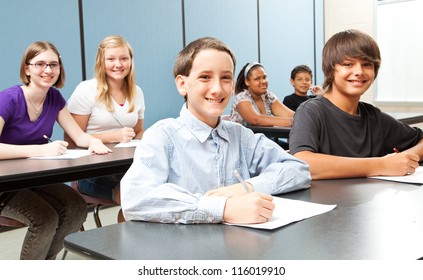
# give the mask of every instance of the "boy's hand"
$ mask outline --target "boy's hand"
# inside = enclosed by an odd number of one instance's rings
[[[256,192],[252,192],[241,196],[234,196],[227,199],[226,202],[223,217],[223,221],[230,223],[248,224],[255,223],[263,223],[268,221],[272,216],[273,211],[275,207],[274,203],[272,202],[273,198],[271,195]]]
[[[313,86],[312,87],[311,85],[310,90],[314,95],[323,95],[325,92],[321,86],[317,85]]]
[[[401,153],[395,153],[389,154],[383,157],[382,158],[383,163],[381,167],[381,173],[383,173],[379,175],[386,176],[401,176],[414,173],[415,169],[419,167],[419,162],[420,158],[417,154],[413,154],[405,152]]]

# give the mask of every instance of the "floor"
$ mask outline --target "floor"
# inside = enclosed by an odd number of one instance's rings
[[[5,230],[0,231],[0,260],[19,260],[20,253],[22,242],[26,233],[27,228],[17,228],[19,229]],[[120,207],[108,207],[100,210],[100,219],[103,226],[113,224],[117,222],[117,215]],[[85,230],[95,228],[93,213],[89,211],[87,219],[84,225]],[[86,259],[85,257],[68,252],[65,260],[81,260]],[[58,255],[57,259],[61,259],[63,255],[63,251]]]

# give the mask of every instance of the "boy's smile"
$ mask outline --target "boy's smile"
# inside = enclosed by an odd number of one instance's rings
[[[296,74],[295,79],[291,79],[291,83],[294,88],[296,94],[304,96],[306,96],[309,89],[312,83],[312,78],[310,74],[305,72],[300,72]]]
[[[230,55],[224,52],[211,49],[206,49],[198,53],[194,60],[189,76],[177,75],[175,82],[181,95],[187,97],[188,110],[196,116],[200,120],[212,127],[216,126],[219,118],[223,113],[233,93],[234,89],[233,77],[234,65]]]
[[[375,75],[374,67],[373,63],[366,61],[358,59],[348,59],[339,64],[335,66],[333,89],[334,93],[336,91],[344,95],[355,96],[359,97],[367,91],[374,79]]]

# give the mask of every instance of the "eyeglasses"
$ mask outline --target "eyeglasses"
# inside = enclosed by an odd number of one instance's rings
[[[35,64],[28,63],[28,65],[31,65],[38,69],[40,69],[44,70],[48,67],[50,67],[51,70],[56,70],[60,69],[61,65],[58,63],[51,63],[39,62],[33,63]]]

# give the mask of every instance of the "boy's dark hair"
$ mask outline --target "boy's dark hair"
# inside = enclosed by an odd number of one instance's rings
[[[379,48],[376,42],[372,37],[365,33],[357,30],[352,29],[339,32],[334,35],[328,40],[323,49],[322,56],[322,69],[325,76],[323,87],[326,91],[332,89],[332,85],[334,78],[334,73],[335,65],[340,64],[346,59],[350,58],[359,59],[373,63],[374,65],[375,78],[376,78],[380,67],[381,57]]]
[[[298,73],[306,73],[310,74],[311,78],[313,78],[312,71],[308,65],[297,65],[291,72],[291,79],[294,80],[295,80],[295,78]]]

